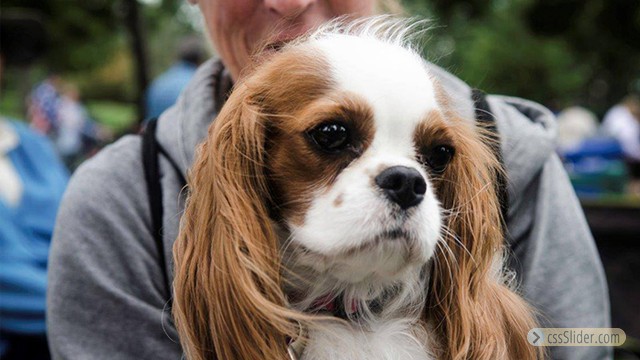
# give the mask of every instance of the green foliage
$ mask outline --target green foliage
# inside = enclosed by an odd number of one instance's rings
[[[586,105],[600,114],[640,83],[640,5],[639,1],[617,0],[404,0],[409,12],[436,20],[424,53],[427,58],[455,73],[471,85],[492,92],[529,98],[556,109],[575,104]]]
[[[67,74],[66,79],[76,84],[79,88],[83,98],[92,99],[107,99],[126,102],[132,101],[135,97],[135,87],[133,83],[133,63],[131,55],[126,44],[121,44],[110,56],[103,65],[90,70]]]
[[[103,64],[113,50],[121,34],[117,31],[118,27],[118,19],[114,10],[115,2],[108,0],[2,0],[2,8],[23,8],[40,13],[47,35],[48,46],[46,55],[42,62],[46,64],[49,70],[59,72],[87,70]]]
[[[460,38],[456,51],[452,57],[452,62],[460,64],[459,75],[468,81],[471,85],[493,92],[508,94],[515,94],[540,101],[548,104],[563,97],[576,89],[585,87],[588,70],[578,64],[573,54],[563,41],[554,40],[544,41],[533,36],[519,23],[510,21],[509,17],[497,15],[497,21],[478,24],[469,29],[468,35]]]

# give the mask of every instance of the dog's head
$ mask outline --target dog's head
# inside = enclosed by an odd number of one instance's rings
[[[226,359],[280,358],[285,352],[285,337],[296,337],[296,323],[312,321],[313,316],[305,312],[317,297],[341,293],[363,303],[388,294],[388,288],[421,286],[423,320],[432,323],[444,344],[443,357],[523,354],[529,322],[527,306],[504,286],[500,275],[502,240],[500,212],[494,188],[495,176],[500,170],[483,129],[478,128],[472,119],[462,119],[453,109],[453,100],[441,89],[418,54],[403,42],[404,23],[377,20],[348,27],[335,26],[315,33],[280,50],[239,82],[209,131],[208,139],[201,145],[189,181],[191,193],[175,249],[175,313],[185,352],[196,360],[215,348],[219,357]],[[523,333],[509,339],[505,336],[516,328]],[[525,316],[507,314],[511,311],[522,311]]]

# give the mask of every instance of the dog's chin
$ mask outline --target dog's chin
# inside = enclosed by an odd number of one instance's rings
[[[408,273],[421,269],[429,260],[434,252],[430,242],[417,239],[403,233],[394,231],[382,234],[369,240],[363,241],[358,246],[346,248],[326,254],[310,250],[293,240],[285,257],[286,266],[295,273],[305,272],[313,278],[321,278],[326,281],[333,282],[338,286],[343,285],[360,287],[377,286],[384,286],[395,283],[404,279]]]
[[[330,267],[326,270],[327,275],[342,283],[354,285],[359,284],[366,286],[370,284],[384,285],[394,283],[404,278],[407,273],[423,267],[429,260],[433,252],[426,244],[411,238],[403,237],[385,237],[374,239],[357,248],[348,250],[330,260]]]

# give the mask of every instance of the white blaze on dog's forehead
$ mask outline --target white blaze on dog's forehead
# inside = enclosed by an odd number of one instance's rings
[[[375,139],[383,144],[389,141],[410,145],[415,127],[431,110],[437,107],[434,87],[423,60],[415,52],[397,45],[372,38],[346,35],[329,35],[315,42],[331,65],[331,75],[339,88],[363,97],[372,106],[377,135],[384,134],[382,139]]]

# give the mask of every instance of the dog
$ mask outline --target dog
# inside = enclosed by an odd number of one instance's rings
[[[501,168],[491,148],[489,132],[455,112],[455,99],[443,90],[409,40],[416,23],[383,17],[352,22],[337,21],[283,46],[238,81],[199,149],[189,176],[189,195],[175,247],[174,318],[187,359],[281,359],[366,359],[370,360],[481,359],[537,359],[542,354],[527,343],[526,334],[535,324],[533,311],[515,291],[505,272],[502,221],[494,183]]]

